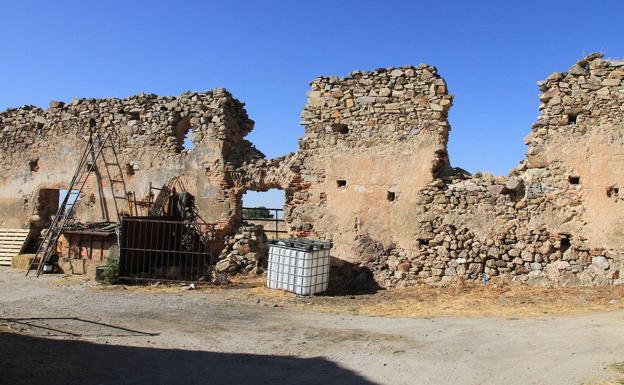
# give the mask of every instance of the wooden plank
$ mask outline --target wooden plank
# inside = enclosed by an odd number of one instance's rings
[[[6,262],[10,265],[11,260],[14,256],[19,254],[24,247],[24,244],[28,237],[30,230],[26,229],[0,229],[0,261]]]

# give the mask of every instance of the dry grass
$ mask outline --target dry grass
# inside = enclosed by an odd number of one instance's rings
[[[574,314],[620,310],[624,310],[624,287],[617,286],[559,288],[543,288],[510,283],[503,285],[491,285],[485,288],[477,284],[459,284],[443,287],[435,287],[424,285],[401,289],[383,290],[370,294],[348,295],[337,295],[329,294],[305,297],[278,290],[270,290],[265,288],[265,277],[234,277],[227,286],[200,285],[190,292],[200,295],[217,295],[221,298],[234,300],[255,302],[260,301],[266,304],[303,309],[320,312],[325,312],[386,317],[421,317],[450,316],[463,317],[496,316],[512,318],[536,317],[545,315]],[[98,290],[127,290],[144,293],[178,293],[187,289],[179,284],[160,284],[156,286],[149,285],[119,286],[93,286]],[[75,282],[84,280],[73,277],[63,277],[59,281]],[[57,285],[64,283],[52,281]]]
[[[440,288],[423,285],[410,288],[380,291],[374,294],[337,296],[326,295],[309,297],[301,297],[281,291],[267,289],[261,283],[247,289],[249,294],[261,297],[266,301],[284,305],[291,304],[315,311],[389,317],[478,316],[533,317],[548,314],[579,314],[598,311],[624,310],[624,287],[542,288],[513,284],[497,287],[484,287],[477,285],[457,285]]]
[[[600,382],[583,383],[583,385],[624,385],[624,362],[619,363],[614,363],[608,366],[608,370],[609,369],[616,374],[613,379]]]

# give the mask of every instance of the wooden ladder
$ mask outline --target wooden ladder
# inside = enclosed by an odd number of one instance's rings
[[[68,192],[63,199],[46,232],[28,269],[26,276],[33,270],[37,270],[37,277],[42,273],[44,264],[55,254],[56,245],[60,236],[70,220],[75,204],[87,181],[90,174],[96,170],[98,158],[102,157],[110,184],[116,214],[119,221],[122,214],[117,203],[119,199],[127,200],[127,195],[121,167],[119,163],[110,132],[103,137],[96,130],[91,130],[88,141],[77,168],[68,188]],[[109,216],[106,209],[104,216]],[[111,173],[110,167],[114,167]],[[124,191],[121,196],[120,190]]]

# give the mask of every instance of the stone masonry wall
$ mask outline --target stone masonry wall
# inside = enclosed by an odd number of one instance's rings
[[[332,239],[334,243],[333,253],[337,258],[353,262],[362,260],[358,252],[359,239],[371,236],[384,244],[399,244],[405,247],[411,246],[416,219],[414,202],[420,190],[440,174],[448,173],[447,141],[449,128],[447,113],[452,103],[452,97],[448,94],[445,82],[434,67],[422,65],[418,67],[379,69],[372,72],[354,72],[345,78],[321,77],[312,82],[307,104],[301,116],[306,134],[301,138],[299,151],[293,156],[297,162],[299,181],[289,186],[291,193],[287,193],[288,220],[295,234],[312,237]]]
[[[47,110],[31,106],[8,110],[0,114],[0,161],[3,170],[0,181],[0,224],[4,227],[18,227],[27,225],[30,217],[38,221],[36,210],[38,190],[67,188],[86,144],[91,118],[95,121],[97,130],[104,134],[112,131],[128,192],[133,190],[139,199],[147,197],[150,182],[157,187],[167,184],[172,178],[179,177],[188,191],[194,194],[202,215],[206,221],[221,223],[224,227],[235,225],[235,214],[238,204],[236,195],[230,192],[233,186],[229,170],[238,167],[246,158],[253,159],[263,156],[244,137],[253,128],[253,122],[248,118],[243,105],[222,88],[203,93],[186,93],[176,98],[142,94],[124,99],[76,99],[70,103],[52,102]],[[91,176],[76,206],[76,216],[80,221],[100,220],[107,215],[102,214],[96,176]],[[105,167],[100,160],[98,169],[102,176],[109,218],[115,219],[112,200],[105,175]],[[188,133],[195,147],[191,150],[183,149],[183,141]]]
[[[526,140],[529,146],[526,160],[510,173],[511,178],[461,174],[436,180],[420,192],[420,197],[414,203],[418,208],[419,230],[415,235],[420,245],[410,248],[369,240],[362,249],[382,251],[385,256],[364,261],[384,286],[408,285],[420,280],[432,283],[460,279],[477,280],[486,275],[543,285],[571,285],[624,284],[620,274],[623,267],[624,242],[622,236],[623,215],[620,187],[624,181],[623,160],[624,62],[605,61],[600,54],[592,54],[575,65],[567,72],[553,74],[540,84],[541,115]]]
[[[67,105],[53,101],[47,111],[29,106],[0,113],[0,161],[5,171],[0,178],[0,224],[5,227],[25,225],[44,197],[53,195],[46,188],[61,188],[71,179],[90,119],[95,119],[100,130],[115,132],[121,160],[127,170],[128,189],[142,196],[150,181],[159,186],[180,175],[206,220],[220,223],[231,240],[220,262],[225,270],[253,270],[262,260],[247,257],[246,240],[265,239],[258,228],[240,227],[243,193],[281,187],[286,194],[285,216],[291,235],[332,240],[334,264],[353,264],[370,271],[379,285],[386,287],[406,286],[421,282],[436,284],[457,280],[480,280],[493,277],[540,285],[596,285],[624,283],[620,275],[624,260],[623,213],[624,157],[624,62],[603,59],[601,54],[591,54],[563,73],[556,72],[540,84],[541,114],[527,138],[527,157],[507,176],[493,176],[483,172],[472,175],[450,165],[447,153],[449,126],[447,116],[453,100],[435,67],[424,65],[352,73],[345,77],[322,77],[313,81],[301,119],[305,131],[297,152],[275,159],[267,159],[244,139],[253,126],[241,104],[224,90],[184,94],[177,98],[140,95],[126,99],[79,99]],[[98,215],[94,184],[85,193],[77,211],[83,220]],[[190,129],[195,149],[182,150],[183,134]]]

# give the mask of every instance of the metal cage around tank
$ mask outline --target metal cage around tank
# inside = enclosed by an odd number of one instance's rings
[[[141,217],[123,217],[121,221],[120,244],[119,275],[121,279],[141,281],[210,282],[214,262],[213,255],[219,246],[214,224],[199,222],[190,222],[171,220],[167,218]]]

